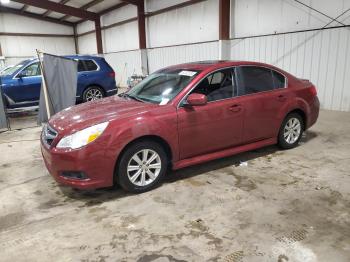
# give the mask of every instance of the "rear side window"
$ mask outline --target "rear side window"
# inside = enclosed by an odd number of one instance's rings
[[[97,65],[96,64],[93,60],[86,60],[84,61],[86,66],[87,71],[94,71],[98,69]]]
[[[78,63],[78,72],[87,71],[96,71],[98,68],[97,64],[92,60],[79,60]]]
[[[79,60],[78,63],[78,72],[86,71],[85,68],[84,64],[82,60]]]
[[[274,83],[272,75],[272,70],[266,68],[253,66],[241,66],[239,72],[239,82],[238,95],[244,95],[272,90],[274,89]]]
[[[281,74],[277,72],[272,70],[272,74],[273,78],[274,86],[275,89],[284,88],[286,83],[286,81],[285,77]]]

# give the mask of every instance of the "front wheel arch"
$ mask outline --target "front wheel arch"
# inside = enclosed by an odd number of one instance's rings
[[[168,142],[161,137],[160,136],[152,135],[146,135],[137,138],[133,140],[126,144],[120,152],[117,159],[115,164],[113,178],[114,176],[114,185],[118,180],[118,176],[117,172],[120,161],[123,154],[126,150],[128,148],[134,144],[143,141],[150,141],[155,142],[162,146],[165,151],[168,161],[168,167],[172,168],[171,167],[172,160],[173,154],[171,148]]]

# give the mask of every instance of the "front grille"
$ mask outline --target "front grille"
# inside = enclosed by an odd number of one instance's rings
[[[56,131],[51,127],[48,124],[43,127],[42,135],[42,139],[46,144],[50,146],[53,142],[54,140],[57,136],[58,135]]]

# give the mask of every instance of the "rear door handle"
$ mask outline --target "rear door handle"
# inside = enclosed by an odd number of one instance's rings
[[[229,109],[231,112],[238,112],[242,110],[242,108],[240,104],[237,104],[230,106]]]
[[[282,102],[286,101],[287,99],[287,97],[286,96],[281,94],[282,95],[278,95],[277,97],[277,101],[278,100]]]

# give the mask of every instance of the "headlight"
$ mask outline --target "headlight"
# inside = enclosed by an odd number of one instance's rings
[[[108,122],[103,122],[105,123],[98,124],[87,128],[77,132],[71,135],[63,137],[59,142],[56,147],[59,148],[66,148],[77,149],[82,147],[92,142],[98,138],[104,131],[108,125]]]

